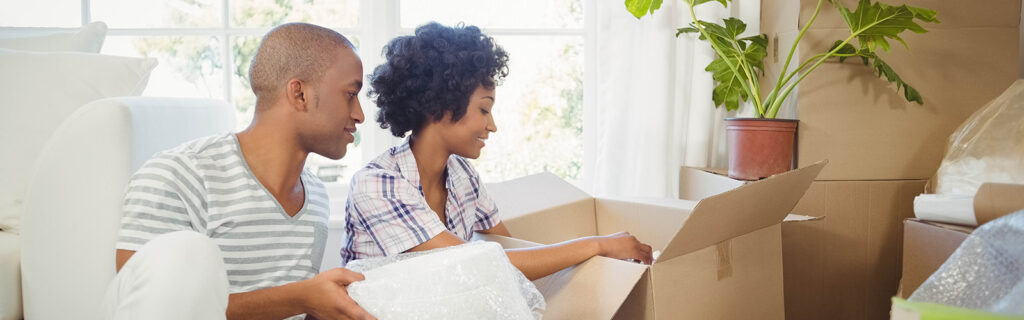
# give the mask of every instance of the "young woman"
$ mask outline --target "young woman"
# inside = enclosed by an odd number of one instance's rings
[[[477,172],[467,160],[478,158],[488,136],[497,131],[492,114],[496,96],[495,87],[507,74],[508,54],[475,26],[446,27],[436,23],[428,23],[417,28],[414,35],[395,38],[384,49],[386,62],[376,68],[370,78],[370,94],[379,108],[376,120],[398,138],[412,131],[404,143],[384,153],[354,175],[347,204],[346,239],[341,252],[343,263],[357,259],[453,246],[467,242],[475,232],[511,236],[498,217],[499,210],[485,190]],[[511,262],[531,280],[543,277],[598,255],[620,259],[634,259],[649,264],[652,260],[651,248],[624,231],[613,235],[582,238],[535,248],[506,251]]]

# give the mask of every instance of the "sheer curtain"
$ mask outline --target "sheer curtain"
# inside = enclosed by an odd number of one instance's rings
[[[678,192],[678,171],[680,166],[721,167],[726,166],[724,118],[738,114],[713,107],[711,96],[713,85],[711,75],[703,69],[713,58],[713,52],[707,44],[690,35],[674,38],[675,30],[690,23],[689,8],[680,0],[666,0],[658,12],[639,21],[626,11],[622,1],[597,1],[596,48],[596,98],[589,112],[593,114],[584,125],[588,130],[585,158],[587,177],[583,186],[594,194],[612,196],[646,196],[675,198]],[[746,33],[751,35],[759,33],[760,0],[733,0],[727,10],[715,2],[697,6],[697,16],[704,20],[720,23],[722,19],[731,16],[740,18],[748,24]],[[753,115],[749,105],[739,112],[741,116]]]

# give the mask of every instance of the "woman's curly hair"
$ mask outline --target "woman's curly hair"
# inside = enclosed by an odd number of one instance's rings
[[[368,94],[378,106],[377,120],[383,129],[389,129],[395,137],[403,137],[407,131],[419,129],[429,121],[437,121],[443,118],[446,112],[451,112],[452,121],[458,121],[466,112],[470,97],[479,85],[491,90],[508,75],[508,54],[488,36],[482,33],[478,27],[460,25],[449,27],[431,21],[416,28],[414,35],[398,37],[388,43],[383,50],[386,62],[376,68],[369,78],[371,88]]]

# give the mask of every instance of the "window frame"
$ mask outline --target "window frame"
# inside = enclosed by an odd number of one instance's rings
[[[583,28],[480,28],[487,34],[493,36],[577,36],[583,38],[583,142],[584,148],[583,171],[580,183],[585,190],[590,188],[594,180],[587,168],[593,168],[595,159],[588,157],[596,148],[596,137],[593,133],[597,123],[595,101],[597,86],[597,13],[597,0],[581,0],[583,11]],[[413,33],[414,28],[401,28],[400,11],[401,0],[358,0],[360,11],[359,25],[354,28],[330,28],[346,35],[359,36],[365,73],[383,61],[380,54],[365,48],[380,48],[394,37]],[[108,28],[106,36],[208,36],[221,38],[219,51],[224,60],[225,66],[234,66],[236,62],[232,51],[233,39],[239,37],[262,36],[273,27],[231,27],[231,2],[244,0],[221,0],[220,26],[215,28],[180,28],[168,27],[146,28]],[[376,128],[363,131],[360,147],[363,151],[361,162],[367,162],[388,148],[399,143],[401,139],[393,137],[385,130]],[[219,98],[234,104],[233,77],[232,68],[226,67],[222,70],[223,91]],[[92,22],[91,7],[92,0],[80,0],[81,26]],[[367,115],[367,123],[372,125],[372,118],[378,108],[365,95],[366,90],[362,91],[363,112]],[[333,199],[345,199],[347,195],[347,183],[328,183]],[[12,29],[59,30],[67,28],[16,27]]]

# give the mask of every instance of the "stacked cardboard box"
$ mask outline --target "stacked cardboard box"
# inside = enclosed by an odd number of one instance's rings
[[[946,261],[974,229],[970,227],[916,219],[907,219],[904,225],[904,233],[902,269],[902,275],[899,288],[899,296],[906,299],[932,274]]]
[[[924,24],[930,32],[922,34],[905,33],[903,37],[911,51],[894,41],[892,51],[879,53],[906,82],[914,86],[924,98],[925,106],[906,102],[899,91],[856,59],[825,63],[807,77],[787,103],[789,109],[779,113],[799,118],[797,163],[808,163],[827,158],[830,162],[793,212],[822,218],[783,224],[786,313],[788,319],[888,319],[890,297],[896,294],[900,276],[903,220],[913,216],[913,198],[920,193],[941,162],[949,134],[969,115],[1002,92],[1017,78],[1020,7],[1020,0],[989,0],[983,5],[967,1],[919,0],[883,1],[883,3],[912,5],[937,10],[941,24]],[[818,0],[779,0],[762,2],[761,32],[767,34],[771,45],[765,68],[765,81],[774,82],[799,31],[811,17]],[[803,37],[790,68],[795,68],[802,60],[827,50],[833,42],[847,37],[847,27],[835,8],[826,1],[819,15]],[[854,0],[840,1],[852,10],[858,3]]]

